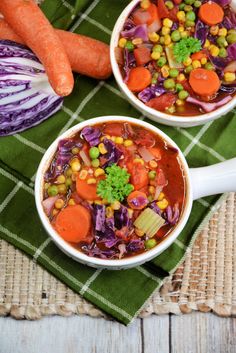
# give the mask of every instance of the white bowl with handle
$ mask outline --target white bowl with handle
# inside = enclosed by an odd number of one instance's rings
[[[125,98],[138,110],[144,115],[157,122],[163,124],[172,126],[189,127],[200,125],[204,124],[210,121],[220,118],[233,109],[236,105],[236,94],[231,101],[211,112],[195,116],[180,116],[169,114],[162,112],[156,110],[147,106],[141,101],[132,93],[124,82],[115,56],[115,49],[118,45],[120,33],[123,29],[124,24],[129,15],[132,11],[138,4],[141,0],[132,0],[125,8],[117,20],[112,33],[110,44],[110,52],[111,64],[114,76],[119,87]],[[231,6],[236,13],[236,0],[232,0]]]
[[[211,166],[201,168],[189,169],[188,165],[183,154],[174,141],[159,129],[148,123],[137,119],[121,116],[104,116],[91,119],[78,124],[68,130],[56,139],[47,150],[42,159],[38,168],[35,184],[35,197],[37,210],[42,223],[46,231],[58,247],[69,256],[78,261],[89,266],[100,268],[104,268],[113,270],[129,268],[140,265],[156,257],[171,245],[175,241],[187,222],[191,211],[193,200],[209,195],[226,192],[236,191],[236,158]],[[55,230],[52,226],[42,206],[43,196],[44,175],[49,166],[56,151],[59,140],[71,137],[79,131],[81,131],[85,126],[111,122],[111,121],[126,122],[133,123],[151,131],[159,136],[170,145],[178,149],[181,164],[184,170],[186,186],[185,200],[182,213],[178,222],[172,231],[157,245],[152,249],[138,255],[122,259],[113,260],[90,257],[76,249],[64,240]]]

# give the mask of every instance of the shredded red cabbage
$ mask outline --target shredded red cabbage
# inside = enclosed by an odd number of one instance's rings
[[[169,206],[167,207],[165,212],[162,214],[163,218],[167,221],[167,223],[171,225],[175,225],[177,222],[179,218],[180,213],[179,209],[179,205],[176,203],[173,207]]]
[[[81,136],[88,142],[91,147],[96,146],[98,145],[100,141],[99,140],[100,135],[101,137],[101,133],[100,129],[92,127],[93,126],[87,126],[84,128],[83,129],[81,133]]]
[[[196,24],[195,29],[194,37],[200,40],[202,46],[205,42],[209,33],[209,27],[200,20],[198,20]]]
[[[126,247],[127,251],[130,252],[136,252],[144,249],[144,241],[140,239],[134,239],[129,242],[129,243]]]
[[[102,165],[103,168],[105,168],[115,163],[117,163],[122,155],[123,154],[121,150],[117,148],[114,142],[109,139],[106,139],[106,137],[103,141],[105,147],[107,151],[108,152],[100,157],[100,161]]]
[[[129,77],[129,73],[131,68],[136,66],[136,61],[133,52],[129,52],[128,49],[125,48],[124,51],[124,67],[123,67],[125,75],[124,80],[124,82],[128,82],[127,81]]]
[[[144,42],[147,41],[148,41],[148,35],[147,26],[146,24],[142,24],[131,28],[132,29],[127,30],[123,30],[121,33],[122,37],[127,38],[141,38]]]
[[[114,217],[115,227],[119,230],[124,227],[129,227],[131,224],[131,219],[129,217],[128,210],[125,206],[121,205],[120,209],[115,211],[114,213]]]
[[[105,228],[105,217],[106,219],[105,210],[105,205],[99,205],[95,204],[93,207],[93,213],[95,228],[96,231],[101,231],[103,232]]]
[[[161,216],[162,213],[159,207],[157,206],[156,201],[154,201],[150,203],[149,208],[150,208],[159,215]]]
[[[138,94],[138,98],[143,102],[146,103],[151,99],[161,95],[166,92],[162,84],[158,84],[156,85],[152,85],[149,87],[148,87],[142,91]]]
[[[227,49],[228,56],[233,59],[236,60],[236,43],[229,45]]]
[[[208,103],[201,101],[189,96],[186,100],[187,102],[195,104],[201,106],[202,109],[207,112],[210,112],[223,105],[229,102],[232,98],[231,96],[227,96],[225,97],[221,100],[217,102]]]

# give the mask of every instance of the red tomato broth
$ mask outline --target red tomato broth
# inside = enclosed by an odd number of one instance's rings
[[[190,9],[186,11],[179,7],[185,2],[181,0],[174,1],[174,7],[171,11],[167,8],[163,0],[150,0],[150,6],[157,5],[158,11],[158,16],[161,26],[154,32],[150,30],[151,25],[145,18],[145,12],[148,14],[149,8],[142,8],[140,1],[130,14],[128,18],[129,22],[126,21],[116,49],[120,51],[117,60],[123,79],[127,86],[138,99],[146,105],[155,110],[163,112],[172,115],[185,117],[201,115],[217,109],[227,103],[236,95],[236,73],[230,67],[236,60],[235,54],[229,54],[228,47],[236,45],[236,34],[235,25],[232,20],[231,28],[228,22],[229,13],[233,11],[229,4],[223,8],[217,5],[224,13],[224,18],[222,22],[227,21],[227,29],[219,23],[219,30],[227,30],[226,34],[216,34],[212,35],[210,31],[213,30],[207,22],[203,22],[208,32],[207,39],[210,44],[205,46],[206,42],[201,45],[201,50],[190,52],[188,59],[194,58],[188,65],[182,62],[182,67],[176,66],[175,57],[173,55],[171,61],[166,49],[172,44],[172,49],[186,38],[179,31],[180,38],[177,40],[172,39],[172,33],[177,31],[180,26],[188,33],[187,38],[194,38],[196,28],[196,24],[199,19],[198,13],[203,5],[196,9],[192,3],[192,16],[196,16],[192,26],[187,25],[185,20],[180,20],[176,14],[180,11],[185,12],[186,17]],[[192,79],[192,87],[189,84],[189,78],[191,71],[198,70],[199,67],[205,71],[206,75],[204,81],[212,71],[217,72],[217,78],[220,82],[220,86],[215,84],[216,90],[212,94],[213,84],[212,78],[201,83]],[[124,33],[131,31],[136,26],[141,24],[135,22],[136,13],[142,13],[142,25],[147,25],[147,35],[158,35],[160,39],[151,40],[150,37],[146,39],[140,35],[141,39],[137,36]],[[172,26],[168,35],[170,38],[170,44],[166,44],[161,41],[165,36],[162,32],[162,28],[168,29],[164,23],[167,19],[172,21]],[[152,77],[150,85],[143,75],[139,75],[135,73],[136,68],[149,70]],[[162,52],[158,60],[151,56],[155,52],[154,47],[158,45],[162,47]],[[222,45],[217,43],[218,37],[225,38],[226,44]],[[188,87],[184,85],[182,79],[178,79],[180,74],[184,74]],[[203,61],[194,59],[200,57],[198,54],[204,52]],[[159,59],[166,59],[166,64],[159,65]],[[172,76],[173,69],[178,70],[178,76]],[[171,80],[171,86],[167,87],[166,80]],[[137,58],[137,49],[144,48],[143,52],[140,50]],[[199,102],[187,102],[192,98]],[[178,84],[182,84],[183,88],[176,88]],[[204,86],[204,93],[199,93]],[[162,68],[167,67],[164,74]],[[153,93],[147,93],[151,88]],[[209,106],[203,103],[213,103]],[[236,51],[232,47],[231,52]],[[205,93],[209,89],[210,94]],[[171,93],[173,98],[168,97]],[[165,74],[167,69],[168,75]],[[154,98],[158,98],[156,102]]]
[[[71,179],[71,184],[67,186],[66,191],[62,189],[63,193],[57,192],[57,196],[62,200],[64,204],[58,208],[58,198],[51,207],[49,213],[45,210],[52,225],[58,230],[63,225],[57,226],[57,216],[65,209],[69,207],[73,209],[73,205],[81,205],[89,211],[91,216],[91,224],[86,226],[90,228],[86,239],[81,229],[81,240],[74,243],[69,242],[70,237],[76,238],[75,234],[66,234],[67,230],[63,228],[63,234],[60,234],[67,242],[80,251],[84,252],[90,256],[105,258],[120,258],[134,256],[148,250],[144,245],[148,240],[146,235],[138,236],[133,223],[146,208],[150,208],[154,201],[150,199],[144,209],[139,210],[131,209],[127,204],[126,197],[120,202],[120,206],[128,215],[128,209],[132,211],[132,216],[127,217],[129,225],[123,225],[120,229],[116,226],[112,229],[118,244],[126,247],[126,253],[120,255],[122,251],[118,251],[116,246],[107,247],[103,242],[96,241],[102,232],[95,230],[96,220],[96,216],[95,211],[96,207],[105,207],[106,216],[103,222],[106,223],[108,218],[107,213],[113,203],[107,203],[99,206],[95,206],[102,203],[103,198],[98,196],[96,201],[85,198],[85,193],[78,194],[76,190],[76,182],[84,169],[89,173],[84,180],[86,181],[90,178],[97,179],[97,186],[99,181],[107,179],[107,174],[95,177],[95,167],[84,165],[83,161],[80,157],[79,151],[88,149],[89,144],[81,136],[81,131],[80,131],[69,139],[72,149],[70,158],[59,168],[60,172],[55,175],[55,171],[58,167],[53,171],[52,167],[55,160],[58,160],[59,151],[58,149],[45,176],[44,202],[48,202],[53,196],[51,191],[56,185],[57,189],[61,184],[57,182],[58,178],[60,182],[63,177]],[[157,245],[173,230],[181,216],[184,207],[185,193],[185,173],[182,166],[176,149],[169,145],[158,135],[138,125],[119,122],[114,123],[98,124],[91,127],[101,132],[98,146],[108,138],[116,148],[122,152],[122,155],[117,162],[110,165],[115,165],[120,166],[120,169],[129,171],[132,166],[139,166],[149,172],[154,171],[158,171],[154,180],[144,179],[146,181],[140,184],[139,175],[136,171],[137,184],[140,194],[146,193],[146,197],[152,197],[148,189],[159,181],[168,185],[163,186],[161,192],[165,193],[161,200],[165,199],[168,203],[168,207],[172,208],[177,204],[179,215],[174,224],[167,223],[160,228],[154,237]],[[156,157],[153,156],[154,167],[149,166],[151,162],[145,162],[138,151],[140,147],[145,149],[152,148]],[[72,168],[73,162],[77,158],[82,166],[78,172],[69,172]],[[143,247],[135,249],[135,251],[127,250],[131,244],[135,245],[141,242]],[[115,221],[118,210],[115,209],[112,216]],[[132,146],[125,146],[125,141],[132,141]],[[117,143],[117,138],[123,138],[123,144]],[[104,160],[106,154],[100,155],[100,160]],[[111,256],[106,254],[112,251],[117,251]],[[103,231],[102,236],[106,235],[109,230]],[[81,147],[72,147],[74,142]],[[80,225],[78,231],[78,240],[80,237]],[[142,162],[135,162],[136,158],[142,160]],[[86,183],[83,181],[83,188],[86,188]],[[129,177],[129,184],[133,178]],[[107,170],[100,165],[101,169]],[[166,209],[159,211],[163,213]],[[112,135],[108,136],[109,131]],[[139,138],[143,135],[143,139]]]

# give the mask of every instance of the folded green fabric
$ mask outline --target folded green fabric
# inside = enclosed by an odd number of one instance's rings
[[[113,78],[99,82],[76,74],[74,93],[65,99],[63,109],[40,125],[22,133],[0,139],[0,236],[28,254],[36,261],[77,292],[122,323],[129,324],[138,313],[151,295],[161,284],[164,278],[174,271],[182,260],[186,251],[193,241],[198,231],[210,216],[219,201],[219,196],[213,196],[194,202],[192,213],[184,230],[172,246],[151,262],[133,269],[121,271],[96,270],[80,264],[69,258],[56,247],[45,232],[41,224],[36,211],[34,199],[34,178],[39,163],[46,149],[57,136],[71,126],[83,120],[102,115],[124,115],[139,118],[141,114],[130,106],[120,93]],[[185,129],[162,126],[145,119],[158,127],[166,133],[177,143],[184,153],[191,168],[213,164],[234,157],[236,153],[236,142],[235,137],[236,125],[235,112],[233,111],[223,118],[202,126]],[[49,19],[58,27],[65,28],[72,25],[72,30],[104,41],[108,43],[113,26],[122,9],[128,4],[129,0],[115,1],[105,0],[85,1],[45,0],[42,7]]]

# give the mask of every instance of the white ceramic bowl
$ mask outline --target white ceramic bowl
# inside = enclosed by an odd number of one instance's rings
[[[115,57],[115,49],[118,45],[119,37],[124,25],[125,21],[133,9],[141,0],[132,0],[129,4],[123,11],[117,20],[112,33],[110,44],[110,54],[112,70],[118,85],[123,93],[130,103],[144,115],[157,122],[168,125],[175,126],[188,127],[200,125],[219,118],[221,117],[231,110],[236,106],[236,96],[228,103],[221,107],[209,113],[207,113],[197,116],[184,116],[170,115],[166,113],[161,112],[147,106],[143,103],[129,90],[127,86],[123,81],[118,64]],[[236,0],[232,0],[232,7],[236,10]]]
[[[212,167],[199,168],[189,170],[186,160],[179,148],[167,135],[157,128],[152,125],[134,118],[119,116],[105,116],[91,119],[78,124],[67,131],[57,138],[49,147],[43,157],[38,168],[35,185],[35,197],[37,210],[42,223],[46,231],[61,250],[74,259],[82,263],[96,268],[119,269],[130,268],[151,260],[162,252],[172,244],[178,236],[184,227],[188,219],[191,210],[193,199],[207,195],[210,195],[219,192],[232,191],[236,190],[236,159],[218,164]],[[162,240],[162,242],[152,249],[139,255],[127,258],[114,260],[106,260],[88,256],[73,247],[61,238],[51,225],[43,209],[42,203],[43,197],[43,193],[44,175],[49,166],[54,155],[57,149],[58,143],[61,139],[69,138],[86,126],[101,123],[112,122],[110,121],[128,122],[136,124],[150,130],[154,133],[158,135],[170,145],[178,149],[181,163],[185,172],[186,186],[185,204],[179,220],[177,224],[170,234]],[[212,183],[213,174],[215,182]],[[194,188],[191,187],[194,183]]]

